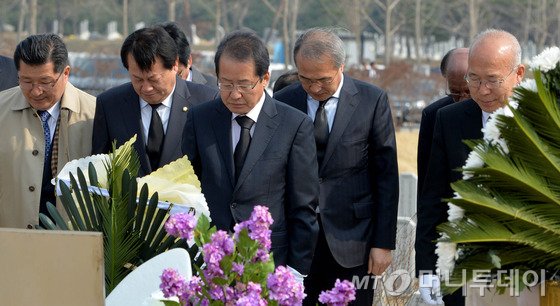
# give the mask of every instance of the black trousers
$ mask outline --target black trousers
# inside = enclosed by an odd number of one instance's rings
[[[311,267],[310,274],[304,280],[305,292],[307,295],[302,305],[309,306],[313,306],[317,305],[319,296],[322,291],[326,291],[333,288],[337,278],[341,280],[347,280],[351,282],[354,280],[361,280],[365,277],[370,277],[367,273],[367,260],[364,265],[351,268],[347,268],[343,267],[336,262],[328,246],[320,220],[318,219],[320,228],[318,239]],[[349,305],[371,306],[373,302],[374,291],[373,284],[373,278],[370,278],[367,288],[356,289],[356,300]],[[363,255],[368,257],[369,253]],[[358,284],[354,283],[355,287]]]

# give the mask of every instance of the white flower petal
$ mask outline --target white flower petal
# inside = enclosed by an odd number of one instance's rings
[[[555,68],[560,61],[560,49],[555,46],[553,47],[547,48],[542,52],[534,57],[531,61],[529,65],[534,70],[539,70],[543,72],[547,72]]]
[[[451,203],[448,203],[449,208],[448,211],[448,221],[453,222],[459,221],[460,220],[464,217],[465,211],[464,209],[458,206]]]
[[[455,261],[458,255],[457,250],[457,244],[450,242],[440,242],[442,241],[438,242],[437,241],[435,253],[438,255],[437,263],[437,267],[440,275],[451,275],[455,265]]]

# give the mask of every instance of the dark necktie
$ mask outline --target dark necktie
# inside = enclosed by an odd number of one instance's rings
[[[154,171],[158,168],[160,159],[160,152],[163,144],[164,138],[164,131],[162,122],[160,117],[157,112],[157,108],[162,104],[149,104],[152,108],[152,114],[149,128],[147,145],[146,148],[147,155],[148,155],[152,171]]]
[[[43,128],[45,141],[45,154],[44,158],[45,162],[46,162],[50,161],[51,147],[52,141],[51,143],[50,128],[48,122],[48,121],[51,116],[49,112],[47,111],[38,111],[39,116],[41,120]]]
[[[329,129],[326,111],[325,110],[325,104],[330,99],[328,99],[319,102],[319,106],[316,113],[314,123],[314,134],[316,143],[317,153],[317,158],[319,166],[320,166],[323,160],[328,140],[329,134]]]
[[[235,119],[241,128],[239,140],[235,148],[234,156],[235,170],[235,176],[237,181],[245,160],[251,140],[250,130],[255,121],[246,116],[239,116],[235,118]]]

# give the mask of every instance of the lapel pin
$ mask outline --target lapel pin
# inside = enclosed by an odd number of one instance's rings
[[[186,106],[182,108],[183,113],[184,112],[187,112],[188,110],[188,106],[187,108]]]

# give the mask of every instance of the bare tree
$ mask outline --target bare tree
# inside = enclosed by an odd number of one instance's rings
[[[37,7],[38,5],[37,0],[31,0],[30,10],[29,27],[29,33],[32,34],[37,34]]]
[[[28,9],[26,0],[20,0],[20,7],[18,21],[18,26],[17,37],[16,41],[18,42],[21,41],[23,35],[25,19],[26,14]]]
[[[122,32],[123,30],[123,36],[126,37],[128,36],[128,27],[129,29],[128,22],[128,10],[129,12],[128,5],[128,0],[123,0],[122,17],[123,27]]]
[[[175,21],[176,19],[176,12],[175,14],[176,8],[176,0],[167,0],[168,4],[168,14],[167,14],[169,22],[170,21]]]
[[[385,14],[385,25],[384,29],[385,41],[385,50],[384,59],[385,65],[389,65],[390,63],[393,51],[393,38],[394,34],[399,30],[400,24],[395,26],[392,25],[392,15],[400,0],[386,0],[383,2],[380,0],[375,0],[375,3],[382,9]]]
[[[471,41],[475,37],[479,30],[478,31],[478,27],[480,8],[480,0],[469,0],[469,32],[469,38]]]

